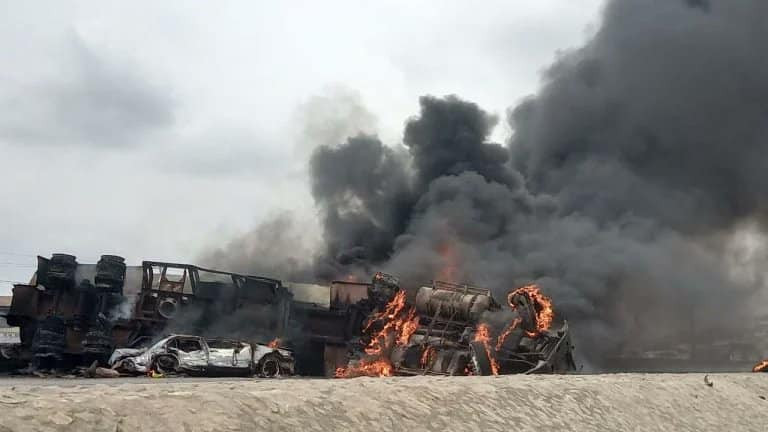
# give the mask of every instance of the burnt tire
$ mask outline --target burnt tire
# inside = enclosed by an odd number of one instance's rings
[[[471,360],[475,374],[485,376],[492,375],[493,372],[490,359],[483,343],[481,342],[470,342]]]
[[[153,369],[159,373],[163,374],[174,373],[178,371],[179,366],[179,362],[177,357],[173,355],[169,354],[161,354],[156,356],[153,362]]]
[[[123,370],[130,373],[135,373],[137,370],[136,365],[133,359],[129,358],[128,358],[121,360],[117,369],[119,370]]]
[[[271,353],[265,355],[258,363],[256,372],[258,376],[266,378],[274,378],[280,376],[281,371],[280,364],[281,357],[275,353]]]

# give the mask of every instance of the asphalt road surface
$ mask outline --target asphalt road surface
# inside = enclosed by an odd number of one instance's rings
[[[208,431],[378,431],[560,431],[765,431],[768,424],[768,374],[699,374],[686,374],[637,374],[505,376],[501,377],[421,377],[399,378],[311,379],[298,378],[278,379],[133,378],[102,379],[0,378],[0,431]]]
[[[122,377],[109,379],[105,378],[85,378],[81,377],[71,378],[51,377],[45,378],[41,378],[30,376],[0,376],[0,393],[6,388],[16,386],[50,386],[67,387],[89,385],[102,385],[106,384],[115,385],[122,384],[161,385],[173,383],[195,383],[218,382],[231,382],[252,381],[260,378],[215,378],[193,377],[167,377],[161,378],[137,377]],[[291,379],[305,379],[303,378],[279,378],[280,380]]]

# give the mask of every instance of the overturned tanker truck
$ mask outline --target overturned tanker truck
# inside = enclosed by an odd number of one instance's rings
[[[370,311],[384,304],[390,292],[379,283],[335,281],[328,285],[287,283],[274,279],[207,269],[192,265],[144,260],[141,266],[127,266],[121,256],[103,255],[96,265],[79,263],[74,255],[54,254],[50,258],[38,257],[38,268],[28,284],[14,284],[11,305],[6,316],[8,325],[19,328],[21,343],[2,347],[2,355],[26,362],[38,369],[65,369],[90,364],[94,359],[106,364],[114,350],[120,348],[149,348],[165,335],[173,333],[193,334],[208,338],[224,337],[240,339],[256,345],[278,340],[281,348],[292,350],[296,360],[296,372],[303,375],[332,376],[337,368],[346,364],[349,341],[360,335],[361,324]]]
[[[249,327],[258,330],[250,335],[268,340],[283,333],[286,327],[291,296],[279,280],[204,269],[192,265],[145,261],[139,266],[126,266],[123,257],[104,254],[97,264],[80,264],[73,255],[53,254],[51,258],[38,257],[38,267],[29,284],[14,284],[11,306],[5,318],[9,325],[19,327],[21,344],[13,351],[18,357],[30,361],[39,368],[66,368],[98,360],[105,363],[116,347],[137,347],[148,343],[160,336],[170,326],[176,324],[188,331],[201,332],[217,321],[241,309],[261,311],[249,315]]]
[[[437,281],[419,288],[410,306],[405,291],[397,290],[383,309],[373,311],[364,324],[363,335],[352,352],[349,364],[336,370],[336,377],[411,375],[491,375],[517,373],[562,373],[575,370],[569,330],[566,321],[556,330],[551,329],[554,316],[550,299],[542,295],[536,285],[524,286],[509,293],[506,310],[495,300],[488,289]],[[503,325],[492,324],[509,317]]]

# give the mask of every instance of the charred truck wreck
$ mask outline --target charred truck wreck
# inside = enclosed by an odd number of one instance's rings
[[[126,266],[122,257],[104,255],[97,264],[79,264],[74,256],[56,253],[49,259],[38,257],[38,268],[30,283],[14,285],[12,303],[7,315],[8,325],[19,326],[21,343],[16,351],[19,356],[39,368],[68,368],[98,360],[105,365],[115,348],[131,348],[145,346],[170,329],[196,334],[216,331],[214,324],[245,310],[249,311],[247,327],[254,330],[248,336],[268,341],[283,334],[286,328],[292,294],[278,280],[205,269],[193,265],[146,261],[140,266]]]
[[[14,286],[11,306],[7,315],[7,324],[20,327],[21,346],[18,355],[34,360],[41,367],[52,367],[71,361],[72,355],[76,355],[84,361],[92,359],[104,359],[110,355],[114,346],[113,327],[106,316],[123,301],[123,290],[125,282],[126,268],[123,258],[105,254],[96,265],[79,266],[74,256],[63,254],[55,254],[49,259],[38,257],[38,269],[31,283],[27,285],[18,284]]]
[[[144,373],[147,367],[194,373],[256,374],[266,376],[295,372],[302,375],[346,377],[427,374],[450,375],[549,372],[562,372],[574,369],[567,323],[555,331],[550,330],[553,316],[550,300],[539,293],[535,285],[510,292],[506,317],[512,311],[516,317],[503,328],[496,329],[485,320],[506,313],[486,289],[440,282],[419,288],[409,299],[395,277],[377,272],[369,283],[336,280],[329,285],[286,283],[273,279],[206,269],[187,264],[145,261],[139,266],[126,266],[122,257],[104,254],[97,264],[81,264],[71,255],[55,254],[49,259],[38,256],[38,269],[29,284],[16,284],[6,322],[20,328],[21,344],[10,351],[36,368],[61,369],[87,365],[95,360],[129,373]],[[278,359],[264,368],[264,357]]]
[[[526,286],[508,293],[508,305],[516,315],[493,337],[494,327],[484,320],[493,321],[493,315],[503,315],[502,308],[493,298],[489,290],[463,285],[435,281],[429,286],[423,286],[417,291],[413,307],[409,305],[405,291],[395,290],[383,309],[374,310],[364,324],[362,338],[353,350],[349,365],[336,370],[336,377],[411,375],[492,375],[515,373],[560,373],[575,370],[568,327],[565,321],[557,331],[549,330],[554,316],[550,300],[541,294],[535,285]]]

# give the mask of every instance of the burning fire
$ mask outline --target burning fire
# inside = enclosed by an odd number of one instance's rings
[[[476,333],[475,334],[474,341],[482,343],[484,347],[486,353],[490,361],[491,369],[493,375],[498,375],[499,370],[499,366],[494,354],[491,351],[490,343],[491,339],[491,334],[490,329],[487,324],[480,323],[477,327]]]
[[[537,284],[530,284],[519,288],[513,291],[508,294],[508,303],[511,308],[515,309],[516,307],[513,301],[514,296],[519,295],[527,295],[529,299],[533,302],[534,309],[536,314],[536,332],[526,332],[529,337],[535,337],[540,333],[549,330],[553,320],[554,316],[551,299],[541,293]]]
[[[760,362],[753,367],[752,371],[755,372],[763,372],[767,370],[768,370],[768,359],[767,359]]]
[[[420,359],[420,364],[422,368],[426,368],[429,366],[433,356],[435,353],[435,348],[431,346],[428,346],[424,351]]]
[[[393,298],[382,311],[373,314],[363,327],[363,333],[373,335],[364,349],[365,356],[356,363],[335,370],[335,378],[347,378],[361,376],[392,376],[395,372],[390,356],[395,347],[407,345],[420,324],[415,308],[406,305],[406,292],[401,290]],[[518,295],[525,296],[532,304],[535,314],[535,331],[525,331],[528,337],[534,338],[550,328],[554,317],[551,300],[542,294],[536,284],[519,287],[508,294],[509,305],[515,310],[514,297]],[[522,324],[522,317],[517,317],[494,339],[489,324],[481,323],[477,325],[473,341],[481,343],[490,362],[491,373],[498,376],[500,368],[496,355],[501,349],[507,337]],[[421,354],[419,363],[422,368],[428,368],[437,352],[435,347],[427,346]],[[455,257],[455,251],[449,246],[441,251],[449,264]],[[455,271],[455,267],[449,265],[443,270],[448,273]],[[475,373],[468,365],[464,372],[468,375]],[[764,367],[768,368],[767,360]]]
[[[268,347],[273,349],[277,349],[278,348],[280,343],[280,339],[279,338],[275,338],[267,344]]]
[[[521,322],[521,319],[518,317],[513,320],[501,334],[497,339],[497,342],[495,348],[496,352],[500,350],[507,336],[513,332]]]
[[[458,254],[454,245],[448,241],[443,243],[438,246],[438,252],[441,258],[443,264],[435,279],[438,280],[453,282],[457,280],[459,267],[458,264]]]
[[[527,336],[533,338],[537,337],[540,333],[549,329],[552,323],[554,316],[551,299],[541,293],[539,288],[536,284],[531,284],[515,289],[508,294],[508,302],[512,310],[516,308],[513,299],[516,295],[523,295],[530,299],[533,305],[535,311],[536,331],[526,331]],[[478,324],[474,340],[482,343],[491,362],[491,368],[494,375],[498,375],[499,367],[498,363],[493,353],[500,351],[506,339],[522,322],[521,317],[516,317],[502,332],[497,338],[492,353],[490,344],[492,339],[491,330],[487,324]]]
[[[406,296],[405,291],[399,291],[391,301],[387,305],[383,311],[373,316],[364,329],[364,332],[369,330],[376,323],[384,323],[383,328],[374,336],[369,344],[365,349],[366,354],[371,355],[379,355],[387,348],[392,348],[392,337],[397,345],[406,345],[410,339],[411,335],[418,329],[418,319],[414,308],[409,308],[408,312],[404,312],[406,308]]]
[[[372,360],[362,360],[357,365],[344,368],[337,368],[335,375],[336,378],[349,378],[361,376],[384,377],[393,375],[393,368],[388,359],[382,359]]]
[[[412,335],[418,328],[419,319],[414,308],[406,308],[406,291],[398,291],[394,298],[387,304],[383,311],[372,316],[362,331],[367,332],[383,323],[381,330],[377,331],[364,350],[368,358],[363,359],[356,365],[336,369],[335,377],[375,376],[393,376],[393,367],[389,359],[389,355],[393,347],[407,345]]]

